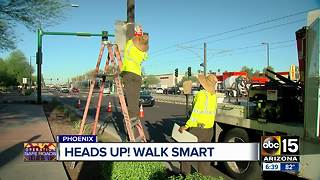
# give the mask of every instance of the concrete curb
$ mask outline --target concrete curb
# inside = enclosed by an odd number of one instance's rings
[[[159,102],[166,103],[177,104],[182,105],[186,105],[186,102],[177,101],[173,100],[159,99],[155,98],[156,101]],[[191,101],[189,104],[190,105],[192,105]]]

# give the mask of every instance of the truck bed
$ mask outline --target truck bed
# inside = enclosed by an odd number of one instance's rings
[[[248,119],[247,117],[248,107],[250,108],[250,106],[246,105],[236,105],[228,103],[223,103],[218,105],[218,111],[216,117],[216,122],[222,123],[245,128],[259,130],[266,132],[275,133],[281,133],[289,135],[293,135],[303,137],[304,133],[303,122],[299,123],[300,122],[285,122],[279,123],[262,121],[255,119]]]

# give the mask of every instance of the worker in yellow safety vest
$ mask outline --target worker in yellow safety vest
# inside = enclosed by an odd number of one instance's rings
[[[141,63],[148,58],[147,52],[149,47],[148,43],[149,37],[147,34],[144,34],[141,26],[135,26],[135,34],[133,38],[127,41],[124,51],[124,56],[123,63],[121,71],[121,75],[123,79],[124,89],[126,96],[128,107],[128,111],[131,121],[134,121],[138,120],[139,106],[139,95],[142,82],[141,75]]]
[[[198,76],[198,79],[201,85],[201,89],[196,95],[193,102],[193,109],[190,117],[187,121],[185,125],[180,127],[179,130],[181,133],[185,130],[189,129],[189,132],[198,137],[198,142],[211,142],[213,135],[213,128],[217,107],[217,97],[215,91],[217,80],[216,76],[211,74],[207,76],[201,75]],[[198,162],[198,169],[199,173],[204,174],[202,175],[209,176],[210,162]],[[181,162],[181,172],[186,175],[191,172],[191,162]]]

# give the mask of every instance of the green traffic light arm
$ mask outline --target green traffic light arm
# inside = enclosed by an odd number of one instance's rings
[[[96,33],[80,32],[42,32],[43,35],[63,35],[78,36],[83,36],[87,37],[94,36],[101,36],[104,34],[102,33]],[[109,34],[108,33],[108,37],[115,37],[115,35]]]
[[[109,34],[108,35],[107,31],[102,31],[100,34],[96,33],[78,32],[46,32],[41,29],[38,29],[37,34],[37,51],[36,55],[37,71],[37,100],[40,105],[41,101],[41,74],[42,56],[42,39],[43,35],[61,35],[80,36],[86,37],[95,36],[102,36],[102,41],[107,40],[106,36],[107,37],[115,37],[115,35]]]

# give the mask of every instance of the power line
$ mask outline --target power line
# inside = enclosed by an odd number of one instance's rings
[[[250,54],[260,52],[266,51],[264,49],[260,49],[258,50],[242,52],[233,53],[229,54],[224,54],[228,52],[217,53],[220,55],[216,56],[214,56],[218,59],[229,56],[232,56],[244,54]],[[295,45],[295,43],[293,44],[281,46],[271,47],[270,49],[276,50],[278,49],[291,47]],[[287,42],[296,41],[294,40],[286,40],[288,41],[283,41],[271,43],[269,44],[281,44]],[[191,61],[194,59],[184,59],[184,61]],[[262,47],[262,45],[257,45],[255,46],[250,46],[253,47]],[[156,62],[156,64],[160,63],[164,63],[162,62]],[[208,59],[209,61],[210,63],[210,59]],[[242,48],[237,48],[240,49]],[[210,69],[209,66],[208,68]],[[244,46],[243,48],[245,48]]]
[[[228,54],[224,54],[215,56],[217,58],[225,57],[228,56],[232,56],[242,54],[253,53],[265,51],[266,50],[262,49],[260,50],[248,51],[244,52],[232,53]],[[296,44],[289,44],[291,45],[279,46],[278,46],[270,48],[271,49],[277,49],[291,47],[295,45]]]
[[[242,47],[234,48],[228,51],[222,51],[211,55],[207,57],[209,61],[210,61],[209,57],[220,58],[228,56],[232,56],[242,54],[247,54],[265,51],[264,49],[255,50],[243,52],[238,52],[234,53],[234,51],[242,51],[248,49],[250,49],[259,48],[263,46],[262,44],[258,44],[253,45],[250,45]],[[268,43],[271,45],[274,45],[283,44],[295,41],[296,40],[290,39],[292,40],[288,40],[272,42]],[[290,44],[292,45],[278,46],[269,48],[272,49],[277,49],[281,48],[290,47],[294,45],[295,44]],[[155,62],[152,64],[156,63],[157,64],[163,63],[166,61],[164,60],[169,60],[171,59],[162,59],[161,61]],[[181,58],[185,61],[188,61],[193,59],[186,58]],[[173,51],[176,52],[177,50]]]
[[[292,24],[299,22],[305,21],[305,19],[299,19],[297,20],[285,23],[275,25],[259,29],[252,31],[241,33],[234,35],[226,37],[223,38],[210,41],[207,42],[210,43],[211,43],[225,40],[238,37],[241,36],[250,34],[262,31],[278,28],[282,26],[284,26]],[[166,54],[170,54],[175,52],[183,50],[184,49],[176,49],[168,52],[166,52]],[[149,55],[154,55],[159,56],[165,52],[161,52],[157,54],[151,54]],[[176,48],[174,47],[179,46],[179,44],[176,45],[171,48]]]
[[[237,28],[222,32],[209,35],[195,39],[178,43],[174,45],[168,46],[168,47],[157,50],[154,52],[152,53],[155,53],[163,51],[181,44],[185,44],[189,43],[206,39],[211,38],[217,36],[218,36],[229,33],[246,29],[265,24],[281,20],[282,19],[283,19],[295,16],[309,12],[311,10],[305,10],[307,11],[303,11],[299,12],[284,16],[272,19],[257,23],[249,25],[244,26],[239,28]]]
[[[264,46],[264,45],[260,43],[261,44],[255,45],[247,46],[236,48],[230,49],[229,52],[232,52],[236,51],[240,51],[248,49],[257,48]],[[282,44],[295,41],[296,40],[292,40],[293,39],[289,40],[281,41],[274,42],[270,42],[269,45],[273,45]],[[218,52],[220,53],[215,53],[210,55],[209,57],[216,56],[214,55],[221,54],[229,53],[227,52]]]
[[[263,31],[271,29],[279,28],[279,27],[292,24],[299,22],[305,21],[305,19],[300,19],[298,20],[297,20],[286,23],[276,25],[267,27],[252,31],[241,33],[234,35],[223,38],[210,41],[206,42],[209,43],[211,43],[220,41],[229,39],[241,36],[250,34]]]

